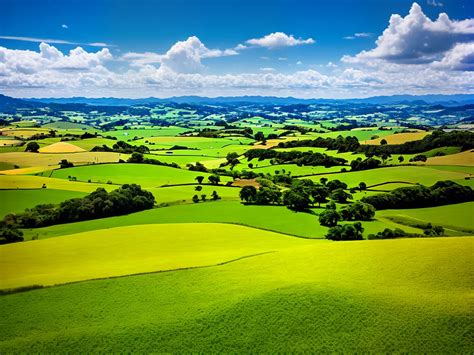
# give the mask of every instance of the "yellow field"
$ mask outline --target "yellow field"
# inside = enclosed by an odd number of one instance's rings
[[[41,189],[44,183],[48,188],[60,190],[64,190],[86,192],[90,192],[95,191],[98,187],[102,187],[108,190],[112,190],[117,187],[112,185],[81,182],[74,182],[64,179],[49,178],[45,177],[24,175],[0,175],[0,189]]]
[[[59,168],[59,165],[55,165],[51,166],[37,166],[25,168],[13,169],[0,171],[0,174],[7,175],[22,175],[35,174],[46,171]]]
[[[85,150],[79,147],[69,143],[65,142],[59,142],[40,148],[39,151],[41,153],[70,153],[85,152]]]
[[[120,158],[124,160],[128,159],[129,155],[112,152],[85,152],[56,154],[46,153],[42,154],[27,152],[9,152],[0,154],[0,161],[26,167],[31,166],[38,166],[57,165],[61,159],[65,159],[75,164],[99,163],[118,162]]]
[[[14,139],[0,139],[0,147],[5,147],[18,145],[23,142],[22,141]]]
[[[131,226],[81,233],[55,238],[11,244],[0,246],[0,289],[12,288],[29,285],[51,285],[90,279],[176,269],[213,265],[252,255],[312,244],[316,241],[295,238],[272,232],[241,226],[215,223],[168,224]]]
[[[20,128],[8,127],[10,128],[5,128],[0,130],[0,134],[6,136],[14,136],[24,138],[28,138],[36,134],[40,134],[42,133],[46,134],[50,131],[48,129],[40,128]]]
[[[460,153],[443,156],[434,157],[428,158],[425,164],[430,165],[449,165],[470,166],[474,166],[474,150],[466,151]]]
[[[426,132],[422,131],[424,132],[401,133],[388,135],[383,137],[371,140],[361,141],[361,144],[380,145],[381,140],[384,139],[386,140],[388,144],[401,144],[406,142],[420,140],[427,136],[431,132]]]

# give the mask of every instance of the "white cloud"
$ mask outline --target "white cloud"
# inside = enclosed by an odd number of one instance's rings
[[[330,63],[329,61],[326,65],[327,68],[336,68],[339,66],[337,65],[330,61]]]
[[[474,71],[474,41],[469,43],[461,43],[456,45],[452,50],[448,51],[442,59],[433,63],[433,67],[437,68],[450,70],[469,71]]]
[[[102,42],[97,42],[83,43],[64,40],[54,39],[47,39],[31,37],[11,36],[0,36],[0,39],[31,42],[42,43],[58,44],[79,45],[83,45],[97,47],[114,47],[114,45],[109,44]]]
[[[359,32],[357,33],[353,33],[355,34],[348,36],[342,38],[348,40],[353,40],[357,38],[368,38],[373,36],[373,33],[365,32]]]
[[[296,65],[302,65],[302,61],[298,61],[297,60]]]
[[[280,61],[285,61],[288,59],[285,57],[278,57],[277,59]]]
[[[61,27],[65,29],[68,29],[69,28],[68,25],[64,24],[62,24]]]
[[[269,48],[288,47],[300,45],[310,44],[314,44],[315,40],[311,38],[305,39],[300,38],[296,38],[292,35],[288,35],[282,32],[274,32],[263,37],[259,38],[250,39],[245,42],[248,44],[254,46]]]
[[[180,73],[191,73],[198,72],[204,69],[201,59],[238,55],[238,52],[233,49],[227,49],[223,50],[217,49],[209,49],[201,42],[199,38],[195,36],[191,36],[186,41],[177,41],[164,55],[150,52],[140,53],[129,52],[123,55],[122,59],[130,62],[135,66],[140,66],[152,64],[161,64],[162,70],[171,70]]]
[[[276,70],[275,68],[269,67],[264,67],[259,69],[262,71],[267,72],[275,72]]]
[[[427,4],[431,6],[438,7],[443,7],[443,3],[439,1],[435,0],[427,0]]]
[[[408,15],[404,18],[397,14],[391,16],[388,27],[376,41],[376,48],[368,51],[363,51],[354,57],[347,56],[342,59],[346,62],[354,63],[377,59],[381,59],[397,63],[429,63],[438,60],[448,51],[455,47],[458,43],[462,43],[474,41],[474,19],[468,19],[461,21],[450,20],[446,13],[441,13],[435,21],[428,18],[417,3],[413,3]]]

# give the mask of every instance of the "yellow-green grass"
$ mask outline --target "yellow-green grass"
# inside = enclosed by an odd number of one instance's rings
[[[406,142],[420,140],[432,133],[423,131],[421,132],[399,133],[394,134],[384,135],[383,137],[371,140],[366,140],[362,142],[363,144],[376,145],[380,145],[381,140],[384,139],[386,140],[388,144],[402,144]]]
[[[194,155],[187,155],[186,153],[182,154],[178,151],[176,151],[175,154],[157,153],[151,154],[147,154],[145,157],[158,160],[162,162],[171,163],[175,163],[185,168],[187,164],[199,162],[204,163],[210,160],[217,160],[213,157],[206,157]],[[218,159],[221,160],[223,159]]]
[[[351,168],[340,166],[335,166],[327,168],[320,166],[299,166],[295,164],[280,164],[270,165],[269,160],[259,161],[254,159],[250,162],[254,165],[253,169],[248,168],[247,161],[244,164],[238,165],[233,169],[239,170],[243,170],[252,171],[256,173],[262,173],[275,175],[275,170],[282,174],[284,169],[285,173],[291,172],[291,176],[295,176],[317,174],[322,174],[332,172],[340,172],[342,168],[350,169]]]
[[[86,282],[3,296],[1,308],[3,328],[0,352],[50,353],[57,352],[136,352],[187,353],[191,352],[216,353],[292,353],[296,352],[331,353],[471,353],[474,345],[470,330],[472,326],[473,238],[429,238],[336,243],[313,241],[289,248],[278,248],[277,252],[246,258],[220,266]],[[272,251],[274,239],[269,239],[264,249]],[[190,246],[186,240],[183,246],[188,251]],[[81,268],[71,270],[72,274],[80,272]],[[199,251],[204,246],[192,244]]]
[[[429,158],[426,162],[427,165],[443,165],[466,166],[474,166],[474,150],[468,150],[460,153],[443,156],[433,157]]]
[[[73,131],[81,130],[85,131],[90,130],[98,130],[84,124],[62,121],[56,121],[58,122],[47,123],[49,124],[44,124],[42,127],[49,129],[59,129],[64,131],[75,130]]]
[[[152,150],[152,154],[166,154],[169,152],[170,155],[180,155],[180,154],[196,156],[201,157],[206,157],[221,158],[225,157],[228,153],[233,152],[237,153],[240,155],[246,151],[253,148],[253,146],[247,145],[231,144],[221,148],[198,149],[180,150],[153,150],[156,149],[153,145],[148,147]]]
[[[91,138],[83,139],[79,140],[69,141],[68,142],[85,150],[89,151],[96,146],[100,146],[105,145],[111,148],[118,141],[114,140],[100,137],[96,138]]]
[[[0,174],[9,175],[21,175],[38,174],[42,174],[46,172],[50,172],[51,170],[59,168],[59,165],[50,165],[48,166],[36,166],[24,168],[19,168],[15,169],[12,167],[7,170],[2,170],[1,169]],[[0,163],[3,164],[7,164],[5,163]]]
[[[39,153],[51,153],[55,154],[72,153],[84,152],[85,150],[73,144],[66,142],[58,142],[47,146],[42,147],[39,149]]]
[[[115,185],[102,184],[82,182],[74,182],[64,179],[49,178],[40,176],[20,175],[0,175],[0,189],[42,189],[43,183],[48,188],[62,190],[85,192],[91,192],[100,187],[110,191],[118,187]]]
[[[418,209],[409,209],[389,210],[377,211],[377,217],[386,218],[398,223],[413,226],[420,224],[432,223],[434,225],[442,225],[446,230],[447,234],[457,234],[474,235],[474,226],[472,222],[472,216],[474,216],[474,202],[473,202]]]
[[[195,177],[202,175],[206,178],[212,174],[190,171],[190,170],[147,164],[126,164],[108,164],[92,165],[56,170],[52,173],[51,177],[66,179],[70,176],[74,176],[80,181],[89,181],[99,183],[106,183],[110,181],[114,184],[119,184],[134,183],[139,184],[143,187],[157,187],[165,185],[170,185],[190,183],[196,183]],[[222,176],[221,182],[231,181],[231,178]]]
[[[166,149],[171,147],[175,145],[178,145],[190,148],[203,149],[213,149],[222,148],[228,145],[238,145],[241,141],[243,145],[254,141],[250,139],[243,137],[212,138],[198,137],[194,136],[190,137],[168,137],[164,136],[162,137],[152,137],[140,140],[134,141],[133,144],[146,144],[145,141],[147,141],[154,144],[149,146],[150,148],[161,149]]]
[[[21,144],[22,142],[21,140],[11,139],[0,139],[0,147],[6,147],[17,146]]]
[[[46,134],[50,131],[49,130],[44,128],[22,128],[9,127],[1,129],[0,128],[0,133],[5,136],[11,136],[25,138],[29,138],[34,135],[43,133]]]
[[[330,180],[338,179],[346,183],[351,187],[357,186],[361,182],[365,182],[369,186],[386,182],[398,181],[413,183],[419,183],[425,185],[431,185],[438,181],[445,180],[453,180],[458,182],[463,181],[468,174],[462,172],[434,169],[424,166],[398,166],[394,167],[389,167],[360,171],[324,175],[312,177],[310,178],[317,181],[324,176]]]
[[[254,254],[273,251],[283,248],[307,244],[308,240],[299,239],[267,231],[257,230],[249,227],[226,224],[194,224],[168,224],[131,226],[85,232],[58,238],[26,242],[0,246],[2,257],[0,261],[0,276],[2,289],[34,285],[51,285],[98,278],[211,265]]]
[[[15,167],[15,165],[10,163],[6,163],[0,162],[0,171],[8,170],[16,168]]]
[[[82,197],[87,194],[84,192],[61,190],[49,189],[30,189],[28,190],[0,190],[0,201],[3,201],[0,205],[0,218],[9,213],[15,213],[22,212],[27,208],[31,208],[40,204],[57,204],[65,200],[69,199]]]
[[[169,127],[157,127],[140,129],[120,130],[112,131],[108,131],[103,135],[107,135],[115,137],[119,140],[125,140],[130,139],[136,136],[148,138],[149,137],[172,136],[180,135],[178,134],[188,131],[188,129],[181,127],[171,126]]]
[[[194,189],[198,186],[191,185],[189,186],[178,186],[155,188],[147,188],[148,191],[152,192],[155,197],[157,204],[172,203],[192,203],[192,197],[197,194],[199,198],[204,194],[207,200],[211,200],[213,191],[216,191],[221,199],[226,200],[239,200],[239,196],[240,188],[232,187],[209,185],[201,185],[202,189],[200,192]]]
[[[152,209],[128,215],[52,226],[41,228],[25,230],[25,239],[37,238],[41,239],[88,231],[131,225],[165,223],[230,223],[244,225],[305,238],[324,238],[329,228],[319,225],[318,215],[323,209],[315,208],[313,213],[294,212],[283,206],[266,206],[244,205],[236,201],[208,201],[195,204],[178,204],[167,207]],[[397,224],[387,219],[362,222],[365,232],[365,236],[372,233],[376,233],[386,228],[392,228],[401,227],[408,232],[418,233],[422,230]],[[152,189],[158,197],[160,192]]]
[[[112,152],[89,152],[67,153],[55,154],[23,152],[9,152],[0,154],[0,162],[16,164],[23,167],[33,166],[56,165],[63,159],[65,159],[75,164],[79,164],[117,162],[121,159],[125,160],[128,159],[129,155]]]

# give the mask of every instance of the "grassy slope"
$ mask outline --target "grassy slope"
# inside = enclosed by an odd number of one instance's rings
[[[128,225],[164,223],[230,223],[241,224],[249,226],[307,238],[323,238],[327,231],[327,227],[323,227],[319,223],[317,215],[308,213],[294,212],[283,206],[246,206],[238,202],[230,201],[222,201],[218,202],[208,202],[189,205],[179,205],[149,210],[123,216],[65,224],[30,230],[25,230],[25,238],[29,239],[34,236],[40,239],[82,232]],[[389,221],[379,221],[363,222],[366,235],[380,231],[387,227],[392,228],[401,226]],[[418,232],[421,230],[408,227],[403,227],[406,231]],[[319,209],[315,209],[315,213],[319,213]]]
[[[94,182],[105,183],[110,180],[115,184],[135,183],[139,184],[143,187],[156,187],[167,184],[196,183],[195,177],[201,175],[206,177],[211,175],[207,173],[195,172],[183,169],[179,169],[163,166],[143,164],[106,164],[104,165],[93,165],[63,169],[54,171],[52,177],[66,179],[70,176],[75,176],[78,180],[87,181],[90,179]],[[221,181],[230,181],[231,179],[227,177],[221,177]]]
[[[469,238],[439,238],[431,239],[372,241],[337,243],[311,241],[307,244],[214,267],[88,282],[3,296],[1,306],[2,320],[10,326],[4,328],[0,352],[98,352],[216,352],[353,352],[470,353],[474,345],[471,335],[473,273],[472,249],[474,240]]]
[[[28,208],[41,204],[59,203],[65,200],[73,198],[83,197],[85,193],[73,191],[58,190],[50,189],[37,189],[33,190],[0,190],[0,199],[2,202],[0,205],[0,218],[9,213],[21,212]]]
[[[12,288],[33,285],[50,285],[115,276],[203,266],[221,263],[245,256],[274,251],[285,248],[307,244],[311,241],[242,226],[223,224],[160,224],[156,225],[128,226],[80,233],[64,237],[4,245],[0,247],[3,256],[0,262],[0,270],[1,288]]]

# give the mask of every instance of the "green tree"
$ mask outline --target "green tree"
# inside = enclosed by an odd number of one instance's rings
[[[324,226],[331,227],[336,226],[341,217],[340,213],[338,211],[331,209],[326,209],[320,213],[319,216],[319,223]]]
[[[200,184],[202,184],[203,180],[204,180],[204,176],[198,176],[194,179]]]
[[[219,175],[213,174],[208,177],[208,179],[211,184],[215,184],[216,186],[220,181],[220,179]]]
[[[359,185],[359,190],[362,191],[367,189],[367,186],[365,182],[360,182]]]
[[[352,199],[352,195],[348,193],[343,189],[342,188],[338,188],[338,189],[333,190],[330,195],[330,197],[331,199],[336,201],[339,203],[346,203],[348,199]]]
[[[239,191],[240,199],[248,203],[255,202],[257,194],[257,189],[253,186],[245,186]]]
[[[198,203],[199,202],[199,198],[198,195],[194,195],[192,199],[192,200],[194,203]]]
[[[262,134],[264,133],[260,131],[256,133],[254,137],[256,141],[263,141],[265,138],[264,134]]]
[[[292,189],[286,190],[283,194],[283,203],[290,208],[296,210],[304,210],[308,208],[311,202],[308,194],[306,194],[303,190],[299,189]]]
[[[133,152],[132,154],[127,161],[129,163],[143,163],[144,161],[144,157],[142,153],[137,152]]]
[[[327,202],[327,199],[329,195],[329,192],[327,188],[323,186],[314,186],[311,190],[311,195],[313,199],[314,202],[318,203],[319,208],[321,205],[321,203],[323,203]]]
[[[40,148],[39,144],[36,142],[29,142],[26,147],[25,152],[38,152],[38,151]]]

